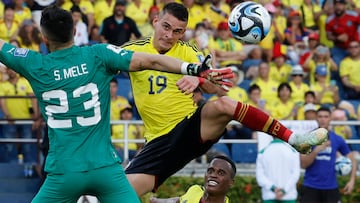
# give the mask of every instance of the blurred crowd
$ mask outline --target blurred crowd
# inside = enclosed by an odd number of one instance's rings
[[[333,112],[333,120],[360,120],[360,76],[360,43],[359,39],[360,11],[360,1],[346,0],[258,0],[272,15],[272,25],[268,36],[258,44],[245,44],[233,38],[228,26],[227,19],[232,9],[242,1],[238,0],[175,0],[177,2],[182,3],[189,9],[189,25],[182,41],[193,44],[205,54],[212,54],[214,67],[231,67],[236,76],[232,79],[234,86],[227,92],[219,91],[217,95],[204,95],[199,91],[194,91],[194,103],[199,104],[214,97],[226,95],[234,99],[249,103],[256,106],[280,120],[313,120],[316,110],[321,106],[330,107]],[[39,26],[42,9],[49,5],[56,4],[71,12],[76,26],[75,45],[86,46],[106,42],[120,46],[129,41],[136,39],[151,38],[153,31],[152,21],[159,13],[165,4],[174,0],[5,0],[1,0],[0,5],[0,38],[11,43],[17,47],[35,50],[47,55],[48,50],[41,37]],[[19,129],[4,129],[4,137],[14,137],[14,131],[21,137],[26,138],[37,137],[30,132],[41,127],[41,117],[36,106],[34,99],[9,99],[0,98],[0,103],[3,119],[30,119],[36,121],[33,125],[26,125]],[[113,89],[112,98],[112,120],[132,120],[139,119],[134,104],[127,95],[120,95],[118,89],[124,88],[118,83],[118,79],[126,79],[127,75],[123,74],[112,81]],[[33,96],[31,88],[26,80],[1,65],[0,70],[0,96]],[[255,138],[254,133],[244,127],[235,125],[228,128],[228,137],[243,139]],[[334,130],[347,139],[360,138],[360,130],[355,126],[334,126]],[[138,126],[129,126],[130,137],[136,139],[142,138],[143,128]],[[114,125],[112,130],[114,138],[123,139],[124,128]],[[130,147],[132,157],[140,145],[133,143]],[[121,150],[124,145],[115,145]],[[29,158],[29,162],[36,161]]]

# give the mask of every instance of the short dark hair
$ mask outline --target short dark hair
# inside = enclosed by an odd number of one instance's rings
[[[229,157],[222,155],[215,155],[211,160],[210,162],[215,159],[221,159],[227,162],[231,165],[232,171],[231,177],[234,178],[236,174],[236,166],[232,159],[229,158]]]
[[[118,84],[118,81],[115,77],[111,79],[110,83],[114,83]]]
[[[253,84],[248,88],[248,92],[249,94],[255,90],[257,90],[261,91],[261,89],[257,84]]]
[[[304,94],[305,97],[309,95],[310,95],[315,98],[316,96],[314,91],[308,90],[310,91],[306,91]]]
[[[278,88],[278,92],[281,90],[285,87],[290,90],[291,93],[292,91],[292,89],[290,85],[288,84],[290,83],[284,82],[280,84],[279,84]]]
[[[159,17],[167,13],[171,14],[179,20],[184,22],[188,22],[188,11],[186,7],[182,4],[177,3],[173,2],[165,5],[160,13]]]
[[[73,38],[74,23],[73,20],[71,13],[55,5],[53,5],[46,7],[42,12],[41,21],[40,19],[40,24],[43,34],[51,41],[57,42],[64,43],[71,41]]]
[[[4,11],[9,10],[7,9],[15,10],[15,4],[13,3],[7,3],[9,4],[5,4],[4,7]]]
[[[327,113],[331,114],[331,109],[328,107],[324,106],[320,106],[318,110],[316,112],[318,113],[322,111],[329,112]]]
[[[82,13],[82,12],[79,6],[77,5],[73,5],[70,10],[72,14],[73,13],[76,12],[81,13]]]

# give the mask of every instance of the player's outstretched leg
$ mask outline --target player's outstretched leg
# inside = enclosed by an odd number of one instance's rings
[[[311,148],[312,146],[321,144],[328,140],[328,131],[324,128],[319,128],[317,129],[312,131],[307,134],[302,135],[293,133],[293,134],[289,139],[289,144],[291,144],[295,149],[301,153],[309,153],[311,152]]]
[[[259,109],[248,104],[238,102],[236,108],[234,115],[234,119],[253,130],[261,131],[269,134],[273,136],[281,139],[287,142],[291,145],[298,151],[301,153],[308,153],[311,151],[311,147],[315,145],[319,145],[327,141],[328,137],[328,132],[325,128],[320,128],[306,134],[302,135],[294,133],[283,125],[277,120],[273,118]]]

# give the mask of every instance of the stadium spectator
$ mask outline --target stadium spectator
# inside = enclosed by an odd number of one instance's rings
[[[309,104],[305,104],[303,108],[304,114],[304,120],[316,120],[316,115],[317,107],[316,105],[312,103],[307,103]]]
[[[15,7],[13,3],[5,5],[4,10],[4,14],[3,18],[0,22],[0,39],[2,39],[9,43],[10,39],[14,39],[20,26],[20,23],[16,20],[15,19]]]
[[[44,183],[32,201],[33,203],[54,202],[74,202],[83,194],[91,194],[97,196],[101,202],[107,203],[114,202],[140,202],[135,192],[126,178],[121,165],[121,160],[118,156],[110,140],[110,80],[120,71],[138,71],[152,68],[186,74],[199,75],[201,70],[202,76],[208,78],[213,82],[220,82],[213,75],[223,76],[231,71],[226,69],[222,71],[210,69],[208,60],[201,64],[191,64],[183,62],[177,59],[161,55],[137,53],[108,44],[78,47],[73,45],[74,23],[70,13],[56,6],[49,6],[42,11],[41,28],[44,40],[48,45],[51,54],[45,55],[31,50],[18,48],[0,40],[0,61],[7,66],[26,78],[32,86],[34,93],[37,97],[42,115],[48,126],[50,148],[46,160],[45,169],[48,174]],[[10,84],[9,88],[14,91],[19,89]]]
[[[113,13],[114,8],[116,0],[96,0],[94,4],[94,17],[95,25],[100,27],[101,26],[104,19],[112,15]]]
[[[91,28],[89,35],[89,45],[92,45],[97,44],[101,42],[101,36],[100,38],[99,28],[100,30],[99,26],[95,25]]]
[[[270,113],[269,109],[268,111],[269,105],[264,99],[261,99],[261,90],[259,86],[255,84],[253,84],[249,87],[248,92],[248,96],[249,98],[248,103],[253,106],[258,108],[267,113],[270,114]]]
[[[334,42],[327,37],[326,25],[328,17],[329,16],[331,16],[334,12],[334,8],[333,1],[326,1],[322,0],[318,2],[318,3],[320,7],[321,5],[322,13],[319,18],[317,24],[318,22],[319,31],[318,29],[319,39],[319,43],[330,48],[334,46]]]
[[[211,0],[206,3],[205,3],[204,7],[207,19],[206,17],[206,20],[211,23],[210,24],[212,29],[215,30],[221,22],[227,21],[227,19],[230,13],[230,6],[221,0]]]
[[[338,67],[334,61],[333,60],[330,54],[329,48],[322,45],[318,45],[312,55],[310,55],[304,64],[305,69],[309,70],[309,82],[311,86],[315,81],[316,69],[316,68],[320,66],[322,67],[326,67],[327,74],[326,75],[326,83],[329,84],[331,79],[331,72],[335,72],[338,71]]]
[[[75,5],[79,6],[83,15],[82,17],[82,21],[86,24],[88,29],[88,33],[90,32],[90,28],[95,24],[94,15],[94,7],[90,0],[72,0],[70,1],[65,1],[64,4],[61,5],[62,8],[68,11],[71,11],[71,8]]]
[[[308,36],[309,32],[304,26],[301,19],[301,14],[299,11],[293,10],[288,14],[287,28],[285,30],[285,37],[284,44],[294,46],[297,44],[295,43],[302,43],[305,36]]]
[[[151,6],[148,12],[148,17],[146,23],[143,25],[141,30],[140,31],[143,37],[152,36],[154,31],[153,22],[154,18],[159,14],[159,8],[156,6]]]
[[[126,6],[125,16],[126,16],[132,19],[136,24],[136,25],[140,32],[141,33],[143,34],[143,30],[145,25],[147,22],[149,14],[150,5],[146,2],[142,0],[131,0]]]
[[[327,18],[326,27],[326,34],[328,39],[334,42],[334,46],[331,49],[331,56],[335,63],[339,66],[341,60],[347,56],[348,54],[349,43],[352,41],[356,41],[359,40],[358,25],[359,27],[359,17],[357,13],[353,11],[347,10],[346,6],[347,2],[346,0],[333,0],[334,8],[334,13]]]
[[[189,40],[189,43],[192,43],[196,45],[199,50],[200,51],[201,51],[203,55],[206,55],[210,53],[209,46],[210,39],[212,38],[212,32],[207,26],[205,23],[197,23],[195,27],[194,34],[193,38]]]
[[[352,130],[350,126],[348,125],[333,125],[335,126],[330,126],[331,130],[335,132],[336,134],[340,136],[344,139],[351,139],[352,137]],[[331,116],[331,120],[336,121],[347,121],[348,119],[345,110],[338,108],[336,108],[332,111]]]
[[[117,79],[115,78],[113,78],[110,82],[110,94],[111,98],[110,119],[113,120],[120,120],[120,114],[121,110],[122,110],[128,106],[132,106],[129,103],[129,102],[125,97],[117,95],[118,89],[119,88]]]
[[[230,65],[238,65],[247,57],[244,51],[243,50],[243,44],[234,38],[233,38],[230,32],[227,21],[223,21],[219,23],[217,27],[217,31],[213,40],[210,40],[209,47],[211,53],[214,53],[215,58],[218,66],[222,67]]]
[[[343,86],[344,86],[344,91],[345,99],[356,100],[360,99],[360,79],[358,76],[360,73],[360,43],[357,41],[351,41],[348,48],[349,52],[349,56],[343,59],[340,64],[339,72]]]
[[[284,10],[285,16],[288,16],[292,11],[296,11],[299,12],[300,7],[303,2],[304,1],[299,0],[289,1],[284,1],[280,0],[282,3],[282,9]],[[274,0],[276,1],[278,0]]]
[[[290,83],[280,83],[277,90],[278,98],[275,100],[270,104],[271,114],[273,117],[279,120],[293,120],[296,118],[298,109],[300,106],[291,99],[292,90],[289,84]],[[280,105],[283,108],[279,108]]]
[[[309,85],[304,82],[305,74],[301,65],[296,65],[292,67],[292,69],[291,76],[289,84],[292,90],[291,98],[295,103],[299,103],[303,104],[304,102],[304,98],[305,92],[309,91]]]
[[[271,63],[270,64],[270,68],[269,77],[273,80],[279,83],[287,82],[289,81],[289,77],[291,73],[292,69],[292,67],[290,64],[286,63],[287,57],[286,53],[282,50],[280,43],[276,43],[274,47],[273,54],[273,58]]]
[[[285,13],[284,14],[283,4],[281,0],[275,0],[271,3],[275,6],[275,11],[272,18],[273,19],[272,24],[274,26],[275,30],[274,29],[275,33],[274,39],[277,43],[278,42],[282,43],[285,38],[285,30],[287,27],[287,19]],[[271,54],[270,56],[270,60],[272,58]],[[272,48],[270,51],[272,52]]]
[[[43,42],[39,28],[36,25],[33,20],[29,19],[31,20],[24,20],[21,26],[20,25],[17,37],[18,36],[17,38],[20,43],[20,47],[23,48],[27,48],[36,51],[40,52],[40,47]]]
[[[299,11],[295,10],[292,10],[288,15],[287,27],[285,30],[285,40],[284,38],[283,44],[288,45],[287,54],[292,65],[293,64],[298,64],[300,59],[299,56],[300,52],[304,49],[304,38],[308,36],[310,32],[307,28],[305,28],[301,19],[301,15]]]
[[[316,48],[319,44],[319,34],[315,32],[313,32],[308,35],[308,41],[307,50],[302,53],[301,53],[300,57],[299,62],[300,65],[304,65],[305,61],[315,52]],[[304,68],[305,73],[310,71],[306,68]]]
[[[249,51],[248,52],[247,57],[242,61],[241,68],[245,75],[245,79],[247,79],[252,80],[252,79],[257,77],[258,75],[258,66],[263,60],[265,53],[265,52],[262,47],[256,45],[252,47],[251,47]]]
[[[315,109],[317,110],[320,106],[321,105],[316,104],[316,96],[314,91],[308,90],[310,91],[305,92],[304,95],[304,103],[299,107],[296,120],[306,120],[305,115],[305,106],[308,104],[315,105]],[[308,106],[308,108],[312,107],[313,106]]]
[[[141,131],[141,126],[133,124],[129,124],[127,129],[124,129],[126,125],[122,124],[115,124],[113,125],[112,126],[112,139],[125,139],[125,131],[127,131],[127,139],[140,139],[142,138]],[[128,146],[128,151],[129,155],[128,160],[124,159],[124,143],[114,143],[114,145],[118,153],[122,160],[126,162],[131,161],[131,160],[135,155],[142,145],[141,143],[129,142],[127,148]],[[130,121],[133,120],[133,110],[130,105],[120,110],[120,120]]]
[[[113,10],[113,15],[109,17],[105,18],[102,24],[100,32],[101,38],[101,42],[106,43],[117,45],[121,45],[130,40],[133,34],[136,38],[140,38],[142,36],[137,27],[135,21],[125,15],[126,5],[126,0],[117,0]]]
[[[335,162],[338,152],[352,160],[352,169],[349,180],[346,184],[344,188],[342,188],[343,194],[351,194],[354,189],[356,178],[357,165],[349,148],[344,139],[342,138],[334,132],[330,130],[331,112],[329,108],[320,107],[317,111],[317,120],[319,127],[325,128],[329,130],[329,140],[321,145],[315,147],[311,153],[306,155],[300,155],[301,159],[301,166],[305,171],[304,178],[300,193],[300,203],[336,203],[340,201],[340,193],[335,170]]]
[[[32,14],[30,9],[26,6],[25,1],[26,0],[12,0],[12,3],[13,1],[15,7],[14,11],[15,11],[14,17],[17,22],[21,25],[22,24],[24,20],[32,20]]]
[[[3,112],[5,117],[9,122],[8,124],[3,126],[4,134],[4,138],[24,138],[31,139],[33,134],[32,135],[32,130],[40,126],[35,125],[27,124],[14,124],[15,120],[19,120],[23,119],[28,120],[35,120],[39,117],[36,98],[2,98],[0,101],[1,108]],[[24,78],[19,76],[16,72],[9,68],[7,69],[8,80],[0,85],[0,96],[24,96],[22,97],[30,96],[34,96],[33,91],[28,81]],[[7,151],[5,156],[7,156],[9,162],[13,162],[17,160],[18,154],[22,154],[24,157],[24,163],[31,164],[36,163],[36,156],[33,152],[34,152],[34,145],[29,143],[18,145],[14,143],[6,144]]]
[[[263,50],[264,54],[264,58],[263,59],[269,62],[271,61],[272,56],[270,52],[271,51],[273,50],[275,42],[279,41],[276,38],[280,36],[278,31],[279,31],[275,21],[274,15],[276,14],[277,10],[277,9],[272,2],[267,2],[269,3],[262,2],[262,4],[265,4],[264,7],[269,13],[271,17],[271,25],[269,30],[267,34],[264,39],[261,40],[258,44]]]
[[[278,203],[284,202],[289,203],[296,203],[298,193],[297,190],[297,183],[300,177],[300,160],[299,153],[292,148],[286,143],[279,139],[274,139],[270,144],[261,150],[258,154],[256,162],[256,179],[258,184],[261,188],[262,198],[265,203],[277,202]],[[278,158],[274,159],[275,155]]]
[[[199,1],[191,0],[180,0],[187,9],[188,7],[189,17],[186,33],[185,31],[184,39],[182,40],[186,41],[190,40],[194,34],[194,32],[198,23],[203,23],[207,16],[205,12],[204,7],[197,2]]]
[[[339,93],[338,88],[335,83],[328,83],[327,81],[328,69],[323,65],[318,65],[315,71],[315,75],[316,79],[314,83],[310,85],[310,89],[315,92],[316,96],[316,103],[322,105],[326,105],[331,108],[335,106],[340,102],[341,98],[339,97]]]
[[[70,9],[71,11],[74,22],[76,31],[74,38],[74,44],[78,46],[82,46],[90,44],[89,43],[89,38],[87,25],[81,20],[82,16],[82,13],[80,8],[76,5],[75,5]]]
[[[150,199],[150,203],[181,203],[186,202],[190,203],[192,202],[211,203],[220,202],[225,203],[229,203],[230,199],[226,195],[230,189],[234,184],[236,172],[236,166],[234,162],[229,158],[225,156],[216,155],[210,162],[207,168],[204,178],[204,186],[196,185],[192,185],[187,191],[187,192],[179,197],[167,198],[168,199],[152,197]]]
[[[279,137],[292,143],[315,140],[317,142],[300,144],[307,148],[321,140],[326,139],[326,131],[320,130],[310,133],[311,138],[293,133],[279,122],[263,112],[247,104],[223,96],[214,101],[210,101],[199,107],[194,106],[191,94],[198,86],[207,93],[215,93],[218,89],[207,80],[204,81],[195,77],[180,77],[176,75],[154,71],[143,71],[130,74],[135,104],[144,123],[146,144],[142,150],[135,156],[126,169],[127,178],[135,189],[138,195],[142,195],[152,190],[154,191],[170,176],[182,168],[189,162],[203,154],[225,133],[225,128],[231,120],[236,120],[251,129],[263,131]],[[187,10],[182,4],[174,3],[168,3],[154,20],[155,31],[153,37],[128,43],[123,46],[124,49],[146,52],[165,54],[189,61],[198,61],[202,59],[200,52],[190,44],[179,41],[183,36],[187,26],[188,14]],[[277,133],[270,129],[276,126]],[[302,150],[295,146],[299,150],[303,152],[308,150]]]
[[[260,87],[261,91],[261,98],[265,100],[265,102],[269,104],[273,101],[277,99],[277,89],[279,85],[279,83],[271,78],[269,74],[270,70],[269,64],[266,62],[261,62],[259,65],[258,71],[259,71],[258,77],[254,79],[252,84],[256,84]]]
[[[286,28],[286,18],[283,13],[282,4],[280,0],[276,0],[265,4],[265,8],[268,10],[272,17],[271,20],[272,25],[267,35],[259,44],[262,49],[263,49],[264,53],[264,60],[268,62],[270,62],[272,59],[273,50],[276,43],[282,43],[284,39],[284,32]]]
[[[313,0],[304,0],[302,4],[298,10],[300,11],[300,13],[304,27],[313,32],[319,31],[318,30],[318,26],[317,22],[319,21],[319,18],[322,13],[323,12],[321,8],[317,3],[312,1]]]

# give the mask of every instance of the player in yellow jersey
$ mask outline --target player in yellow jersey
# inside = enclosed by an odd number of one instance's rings
[[[150,203],[167,203],[171,202],[176,203],[184,203],[182,202],[191,203],[199,203],[220,202],[229,203],[230,201],[226,194],[233,185],[235,180],[236,171],[236,167],[234,162],[229,158],[225,156],[220,155],[216,155],[211,161],[208,166],[205,174],[203,186],[199,185],[192,185],[187,191],[187,192],[179,197],[167,198],[168,199],[153,198],[155,197],[150,198]]]
[[[204,92],[213,93],[219,88],[207,80],[199,79],[195,77],[182,77],[172,74],[146,70],[130,75],[135,104],[145,125],[145,132],[144,136],[147,142],[143,148],[127,166],[126,171],[128,179],[138,194],[142,195],[152,190],[156,190],[167,178],[182,168],[190,161],[208,151],[215,142],[224,134],[227,124],[234,119],[254,130],[264,131],[292,144],[299,150],[304,152],[309,150],[312,145],[320,144],[327,139],[327,132],[321,129],[304,136],[297,135],[285,127],[279,122],[255,107],[233,100],[225,96],[213,101],[208,102],[199,107],[193,104],[192,91],[199,86]],[[203,57],[197,48],[180,40],[184,35],[187,26],[188,14],[186,7],[177,3],[170,3],[165,5],[163,9],[153,22],[154,26],[154,36],[145,39],[127,43],[123,45],[124,49],[166,55],[190,62],[200,61]]]

